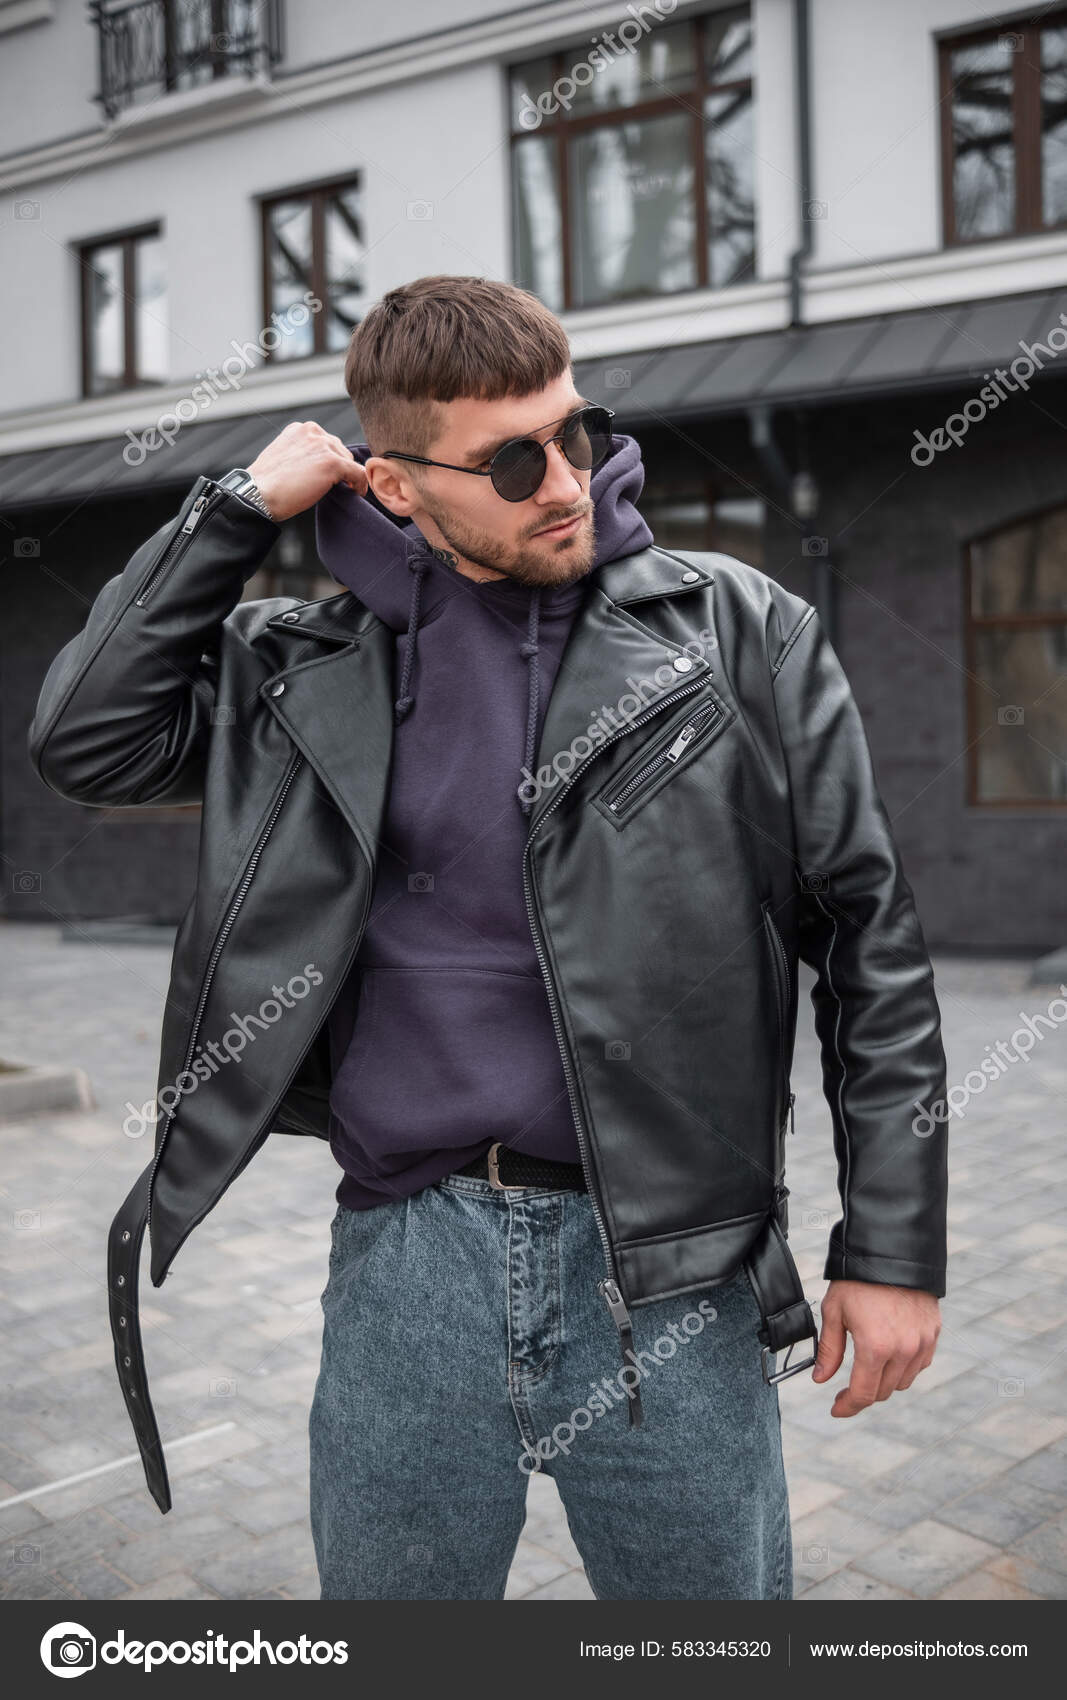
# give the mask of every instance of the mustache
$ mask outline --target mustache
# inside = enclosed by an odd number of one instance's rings
[[[577,509],[562,513],[549,518],[543,518],[536,530],[528,534],[531,539],[539,532],[564,523],[575,518],[583,516],[593,511],[593,505],[591,501]]]

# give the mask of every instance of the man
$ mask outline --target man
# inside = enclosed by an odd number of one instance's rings
[[[816,1380],[835,1374],[851,1333],[855,1362],[831,1412],[846,1418],[910,1385],[933,1356],[945,1267],[946,1142],[916,1114],[943,1093],[944,1063],[930,966],[847,683],[810,606],[738,560],[658,550],[635,505],[644,480],[637,445],[576,391],[563,328],[531,294],[477,278],[432,277],[390,292],[353,333],[345,377],[368,441],[350,448],[311,423],[292,424],[245,469],[195,483],[180,511],[109,584],[46,677],[29,744],[41,777],[69,798],[102,806],[204,802],[197,890],[179,930],[162,1039],[155,1155],[115,1219],[108,1254],[116,1362],[154,1498],[171,1505],[137,1324],[137,1266],[146,1224],[156,1286],[187,1236],[274,1129],[326,1136],[343,1171],[332,1231],[322,1362],[310,1418],[312,1522],[324,1598],[501,1598],[533,1468],[553,1475],[598,1598],[790,1598],[793,1570],[776,1385],[815,1328],[786,1241],[785,1157],[799,957],[816,968],[815,1008],[844,1209],[830,1236]],[[238,599],[289,518],[315,505],[321,559],[346,589],[317,603]]]

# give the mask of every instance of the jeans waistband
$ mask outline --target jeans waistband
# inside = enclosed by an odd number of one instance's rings
[[[588,1194],[560,1186],[510,1188],[504,1191],[493,1188],[488,1180],[455,1172],[446,1176],[436,1184],[447,1189],[482,1197],[490,1201],[506,1203],[509,1196],[520,1198],[548,1196],[566,1192],[578,1199],[588,1200]]]

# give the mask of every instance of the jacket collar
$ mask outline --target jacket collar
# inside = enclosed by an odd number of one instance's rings
[[[600,566],[589,576],[613,605],[625,606],[661,597],[687,593],[713,584],[713,574],[703,567],[654,545]],[[376,618],[351,591],[345,590],[272,617],[266,623],[271,630],[290,631],[295,637],[317,637],[329,642],[346,643],[375,624]]]

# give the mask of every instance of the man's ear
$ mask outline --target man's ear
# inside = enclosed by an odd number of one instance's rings
[[[401,517],[408,517],[422,505],[419,494],[410,476],[401,470],[398,462],[379,456],[371,456],[363,464],[372,491],[379,502],[391,512]]]

